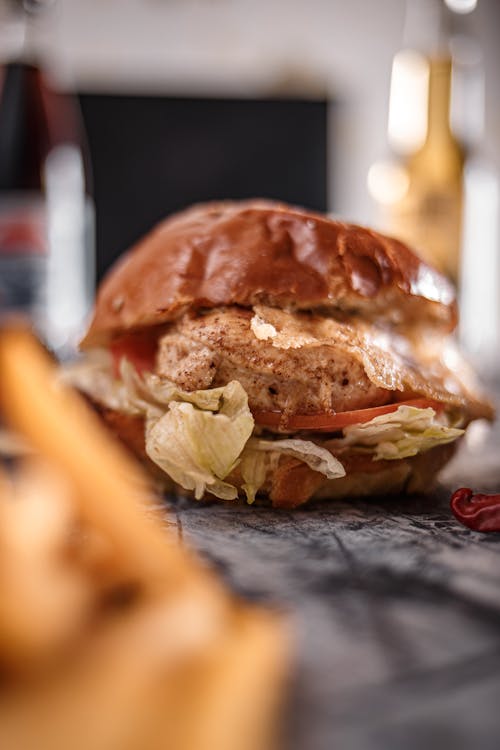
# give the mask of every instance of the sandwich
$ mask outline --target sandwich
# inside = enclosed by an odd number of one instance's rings
[[[315,498],[341,498],[428,490],[472,420],[493,417],[492,406],[477,388],[475,378],[458,351],[452,333],[457,324],[457,305],[452,284],[401,242],[370,230],[272,200],[199,204],[166,219],[119,260],[101,283],[90,327],[82,343],[83,356],[65,375],[84,392],[121,440],[163,478],[167,488],[201,499],[265,499],[277,507],[292,508]]]

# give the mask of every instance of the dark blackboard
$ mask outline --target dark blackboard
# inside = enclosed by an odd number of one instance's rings
[[[229,198],[271,197],[322,211],[327,209],[327,120],[328,106],[325,101],[228,99],[201,99],[85,94],[80,97],[90,151],[97,213],[97,269],[99,277],[118,255],[167,214],[198,201]]]

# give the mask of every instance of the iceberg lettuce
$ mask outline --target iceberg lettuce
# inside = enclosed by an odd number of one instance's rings
[[[256,494],[263,485],[267,476],[277,468],[281,454],[296,458],[306,464],[315,471],[321,473],[329,479],[333,479],[345,476],[345,471],[340,461],[331,454],[327,449],[309,441],[298,439],[268,440],[257,438],[249,438],[241,458],[240,471],[244,482],[243,487],[249,503],[253,502]]]
[[[206,492],[227,500],[237,498],[238,488],[226,480],[236,468],[241,477],[243,490],[251,504],[268,477],[276,470],[282,455],[293,456],[329,479],[345,476],[343,465],[331,453],[347,448],[372,455],[374,460],[395,460],[412,456],[458,438],[464,431],[448,425],[446,417],[438,415],[432,408],[423,409],[405,405],[371,420],[344,428],[342,438],[326,441],[323,446],[303,439],[262,439],[254,434],[254,421],[248,405],[247,394],[237,380],[223,387],[188,392],[180,389],[173,383],[152,373],[139,374],[129,361],[122,359],[120,367],[120,379],[113,376],[109,354],[100,352],[73,366],[66,371],[65,379],[114,410],[145,417],[145,442],[147,455],[178,484],[199,498]]]
[[[257,492],[263,487],[267,478],[277,469],[280,458],[280,452],[260,451],[246,446],[242,454],[239,466],[239,470],[243,481],[242,488],[245,493],[248,504],[252,504],[255,500]]]
[[[334,447],[344,447],[351,446],[359,450],[373,453],[373,460],[395,460],[413,456],[439,445],[451,442],[464,434],[464,430],[449,426],[438,419],[435,410],[429,407],[425,409],[402,405],[396,410],[388,414],[381,415],[368,422],[353,425],[343,428],[344,438],[329,443]]]
[[[145,435],[147,455],[157,464],[176,482],[186,489],[193,491],[197,500],[207,491],[222,499],[233,499],[237,497],[237,488],[222,481],[234,468],[254,428],[254,421],[248,406],[247,394],[238,381],[232,381],[225,387],[212,390],[209,396],[205,393],[197,400],[194,392],[190,394],[190,401],[171,400],[167,410],[159,417],[153,411],[147,414]],[[216,409],[207,408],[207,403]]]

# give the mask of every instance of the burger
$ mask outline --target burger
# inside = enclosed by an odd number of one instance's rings
[[[69,378],[85,393],[123,442],[161,474],[168,488],[199,498],[224,500],[265,498],[277,507],[293,508],[315,498],[427,491],[472,419],[492,417],[492,407],[479,391],[451,336],[457,322],[457,307],[452,284],[401,242],[370,230],[270,200],[199,204],[166,219],[118,261],[101,283],[91,324],[81,346],[85,356],[69,371]]]

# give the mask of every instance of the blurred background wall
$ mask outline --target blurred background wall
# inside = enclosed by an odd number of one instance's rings
[[[393,56],[404,43],[407,3],[402,0],[183,0],[61,0],[54,18],[51,53],[59,76],[70,87],[84,94],[169,97],[290,98],[332,102],[334,115],[329,119],[326,203],[331,211],[358,222],[377,223],[377,210],[367,188],[367,175],[370,165],[385,154],[391,67]],[[484,145],[494,160],[500,153],[500,97],[497,91],[497,73],[500,69],[500,3],[496,0],[479,0],[476,10],[464,17],[466,31],[479,40],[486,72],[486,121]],[[1,0],[4,13],[9,0]],[[0,53],[5,53],[0,36]]]
[[[467,221],[453,219],[472,249],[463,252],[471,282],[461,291],[471,350],[475,345],[478,318],[494,321],[486,344],[500,340],[498,214],[500,153],[500,98],[497,81],[500,70],[500,4],[499,0],[239,0],[59,0],[51,19],[50,58],[61,85],[79,96],[90,149],[94,181],[97,227],[97,269],[100,277],[111,261],[163,215],[195,200],[263,195],[329,211],[350,220],[383,228],[432,225],[432,216],[401,208],[404,221],[385,225],[378,173],[372,166],[406,155],[395,153],[388,132],[391,74],[396,53],[404,47],[430,43],[426,19],[437,6],[454,8],[453,19],[453,35],[462,40],[466,65],[485,73],[485,91],[462,99],[462,121],[483,121],[473,139],[458,144],[460,160],[480,156],[474,191],[472,230]],[[2,24],[14,0],[0,0],[0,56],[8,58],[9,41]],[[443,269],[457,281],[458,246],[451,267]],[[443,206],[443,196],[433,197],[432,212]],[[473,267],[485,267],[489,286]],[[402,185],[400,171],[389,186]],[[405,111],[404,87],[399,109]],[[485,246],[483,257],[475,252]]]
[[[62,0],[57,44],[60,61],[80,91],[96,92],[151,93],[168,95],[265,96],[329,97],[339,103],[331,139],[333,159],[329,171],[331,210],[356,220],[368,222],[374,220],[374,208],[366,187],[366,174],[371,163],[382,155],[385,147],[392,57],[403,44],[406,3],[400,0],[197,0]],[[500,102],[497,79],[500,68],[500,3],[496,0],[479,0],[476,10],[466,17],[468,30],[480,40],[486,72],[487,99],[485,140],[492,154],[500,155]]]

